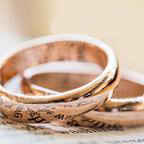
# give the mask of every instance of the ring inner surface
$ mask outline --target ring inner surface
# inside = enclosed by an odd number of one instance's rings
[[[139,96],[143,96],[144,92],[144,85],[138,83],[133,81],[122,79],[121,79],[119,84],[118,85],[118,86],[115,90],[113,97],[114,98],[134,98]]]
[[[38,86],[46,88],[51,90],[55,90],[59,92],[62,92],[67,91],[73,89],[77,87],[79,87],[87,83],[87,81],[90,81],[98,75],[90,74],[78,74],[60,73],[43,73],[41,74],[37,74],[32,76],[30,79],[31,84],[34,84]],[[137,83],[133,81],[127,80],[123,78],[122,77],[117,87],[114,92],[113,97],[114,98],[134,98],[140,96],[142,96],[144,93],[144,85]]]

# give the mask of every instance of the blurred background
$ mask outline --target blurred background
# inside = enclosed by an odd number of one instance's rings
[[[76,33],[87,34],[91,35],[108,43],[114,50],[117,53],[121,66],[133,69],[136,71],[144,73],[144,68],[143,64],[144,58],[144,0],[0,0],[0,53],[3,54],[4,52],[18,44],[33,38],[51,34],[66,33]]]

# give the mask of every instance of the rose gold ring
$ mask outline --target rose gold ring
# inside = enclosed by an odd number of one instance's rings
[[[1,78],[0,93],[1,94],[0,101],[1,104],[0,111],[10,119],[22,122],[31,122],[33,123],[42,122],[46,123],[56,119],[62,119],[66,120],[81,115],[101,106],[106,100],[112,96],[113,91],[117,85],[119,81],[119,70],[118,66],[117,59],[114,54],[110,47],[104,43],[92,37],[87,36],[83,35],[54,35],[33,40],[8,52],[5,56],[1,57],[0,62],[0,74]],[[47,63],[51,65],[56,62],[60,62],[59,68],[61,66],[61,62],[70,63],[70,67],[76,61],[81,62],[79,63],[85,62],[85,68],[89,63],[93,64],[97,64],[104,70],[100,75],[93,80],[82,86],[68,91],[51,95],[40,96],[28,95],[18,93],[7,90],[4,86],[10,79],[17,75],[22,75],[23,71],[28,68]]]
[[[83,126],[95,128],[103,128],[107,129],[112,128],[117,129],[124,127],[131,127],[144,125],[144,75],[128,70],[123,70],[122,72],[122,76],[117,88],[116,89],[113,94],[113,96],[100,107],[97,109],[91,111],[78,117],[76,117],[70,120],[60,121],[56,121],[61,124],[65,124],[71,126]],[[96,75],[96,71],[94,69],[91,74],[90,72],[86,74],[82,72],[80,73],[71,74],[67,73],[52,73],[47,70],[47,76],[46,74],[41,72],[41,73],[35,71],[35,75],[32,75],[32,69],[29,69],[24,75],[30,82],[31,88],[34,93],[35,91],[35,95],[39,94],[50,93],[60,93],[59,91],[63,90],[63,87],[69,88],[69,84],[72,88],[74,84],[75,85],[77,86],[78,84],[82,85],[87,80],[92,78]],[[44,79],[45,80],[49,79],[50,83],[54,76],[57,80],[57,85],[52,85],[52,83],[45,87]],[[68,77],[66,78],[70,80],[62,87],[60,86],[64,77]],[[26,88],[24,86],[24,81],[22,81],[23,85],[22,86],[24,92],[28,92]],[[78,77],[82,80],[77,82],[79,83],[75,83],[75,79]],[[51,88],[54,88],[58,91],[51,90]],[[75,71],[76,73],[76,69],[75,67]]]

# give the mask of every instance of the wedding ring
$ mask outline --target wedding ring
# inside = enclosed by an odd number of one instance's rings
[[[58,121],[58,123],[61,123],[72,126],[83,126],[95,128],[105,128],[105,129],[113,127],[113,128],[130,127],[144,125],[144,75],[128,70],[123,70],[122,75],[122,77],[119,84],[117,88],[113,94],[113,97],[107,101],[98,109],[93,110],[89,112],[78,117],[73,118],[73,120],[67,121],[61,121],[63,122]],[[62,84],[62,80],[66,75],[66,73],[48,73],[48,69],[47,71],[47,75],[42,73],[35,73],[35,75],[32,75],[24,74],[30,81],[31,79],[31,87],[35,94],[38,93],[44,94],[45,93],[60,93],[61,89],[63,89],[63,88],[59,89],[61,82]],[[90,72],[86,74],[82,73],[72,74],[68,74],[67,77],[70,81],[70,83],[65,84],[73,86],[74,84],[77,85],[77,83],[73,83],[74,80],[75,82],[75,78],[79,77],[82,79],[79,82],[80,85],[89,79],[93,78],[96,75],[92,72],[91,74]],[[55,88],[60,91],[56,91],[49,89],[45,88],[45,84],[41,84],[43,79],[46,79],[46,76],[50,81],[54,78],[54,75],[57,80],[57,84]],[[49,84],[49,88],[51,88],[51,84]],[[65,88],[67,86],[62,86]],[[23,89],[24,91],[25,93],[25,89]]]
[[[94,38],[88,36],[82,35],[55,35],[36,39],[31,41],[8,52],[5,56],[0,58],[0,75],[1,79],[0,92],[0,110],[2,114],[13,120],[21,122],[39,123],[43,122],[44,123],[49,122],[53,120],[62,119],[67,120],[81,115],[101,106],[106,100],[112,96],[113,91],[117,85],[119,81],[119,70],[117,60],[113,52],[109,46],[102,42]],[[72,63],[76,61],[88,63],[95,63],[99,65],[104,70],[99,76],[90,82],[80,87],[64,92],[51,95],[39,96],[30,95],[26,95],[10,91],[5,89],[4,85],[12,78],[17,75],[21,75],[25,69],[42,64],[48,63],[51,65],[57,61],[60,62],[67,62]],[[84,65],[87,66],[87,64]]]

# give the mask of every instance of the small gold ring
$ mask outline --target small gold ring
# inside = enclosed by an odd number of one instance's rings
[[[104,129],[110,128],[114,128],[118,129],[124,127],[131,127],[144,125],[144,75],[135,72],[130,70],[123,70],[122,72],[122,76],[117,88],[115,90],[113,94],[113,97],[111,98],[107,101],[99,108],[91,111],[87,113],[80,116],[76,117],[71,120],[66,120],[61,122],[59,120],[58,123],[64,124],[72,126],[83,126],[95,128],[106,128]],[[39,78],[43,79],[42,78],[46,77],[46,75],[42,77],[43,73],[34,73],[37,75],[32,75],[32,72],[30,77],[27,72],[27,75],[24,74],[31,83],[30,84],[33,91],[37,96],[37,92],[42,94],[47,93],[51,94],[60,93],[59,91],[55,91],[47,88],[45,88],[37,84],[41,84],[35,82]],[[63,82],[61,82],[65,75],[65,73],[52,73],[52,74],[47,72],[49,80],[51,79],[52,75],[53,74],[57,79],[56,75],[61,75],[57,83],[59,87],[59,85]],[[85,75],[81,74],[77,74],[77,77],[82,77],[81,82],[83,82],[83,78],[88,79],[89,77],[93,77],[94,73],[93,73]],[[23,89],[25,93],[27,89]],[[68,77],[72,79],[75,77]],[[22,83],[24,82],[23,80]],[[32,82],[34,81],[35,83]],[[24,86],[23,84],[22,87]]]

